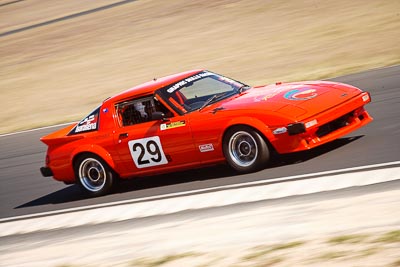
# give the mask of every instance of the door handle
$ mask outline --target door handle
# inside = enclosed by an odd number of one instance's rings
[[[128,137],[128,133],[123,133],[119,135],[119,139],[124,139]]]

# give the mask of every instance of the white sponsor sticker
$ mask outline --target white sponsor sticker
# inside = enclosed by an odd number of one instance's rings
[[[211,144],[202,144],[204,145],[199,145],[199,148],[200,152],[206,152],[213,151],[214,149],[213,145]]]
[[[76,133],[80,132],[85,131],[95,130],[97,127],[97,123],[91,123],[89,124],[84,125],[80,126],[77,126],[75,131]]]
[[[137,168],[145,168],[159,165],[168,164],[168,161],[164,153],[160,140],[159,136],[154,136],[152,137],[133,140],[128,142],[128,146],[133,160]]]

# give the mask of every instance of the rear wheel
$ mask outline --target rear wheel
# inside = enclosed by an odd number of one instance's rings
[[[224,138],[223,145],[223,152],[228,163],[232,168],[241,173],[246,173],[256,171],[262,169],[268,161],[270,156],[269,150],[267,144],[257,131],[249,127],[243,126],[242,126],[229,129]]]
[[[99,196],[104,195],[110,192],[112,188],[116,178],[116,176],[112,169],[99,157],[95,155],[88,154],[80,156],[76,162],[75,167],[75,174],[79,183],[86,192],[91,196]]]

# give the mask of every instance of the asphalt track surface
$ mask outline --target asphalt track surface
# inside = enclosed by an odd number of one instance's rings
[[[56,130],[54,127],[14,134],[0,137],[0,219],[10,217],[111,202],[203,189],[232,184],[236,184],[267,179],[341,169],[396,161],[400,160],[400,65],[336,78],[332,80],[348,83],[369,91],[373,102],[366,107],[375,120],[370,124],[344,138],[310,151],[281,156],[277,157],[272,164],[262,171],[245,175],[236,175],[226,166],[220,166],[152,177],[140,178],[122,182],[113,194],[97,198],[87,198],[76,185],[68,185],[40,176],[39,168],[44,164],[46,146],[39,141],[40,137]]]

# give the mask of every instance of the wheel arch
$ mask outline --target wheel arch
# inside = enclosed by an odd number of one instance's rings
[[[74,168],[77,161],[81,156],[86,155],[94,155],[101,158],[117,175],[118,173],[115,168],[115,163],[110,153],[100,146],[96,145],[85,145],[79,147],[73,151],[71,159],[72,165]]]
[[[239,127],[247,127],[251,128],[256,131],[257,131],[267,144],[269,148],[275,151],[277,150],[273,147],[273,146],[271,141],[275,138],[272,132],[268,126],[263,122],[255,118],[251,117],[239,117],[241,118],[236,118],[230,121],[229,123],[223,132],[221,138],[221,144],[223,143],[225,139],[227,134],[231,129]]]

